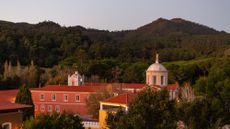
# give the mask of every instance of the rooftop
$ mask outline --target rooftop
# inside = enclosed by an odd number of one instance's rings
[[[28,108],[26,107],[31,107],[31,105],[20,104],[14,103],[9,103],[5,102],[7,103],[0,103],[0,111],[7,110],[19,109]]]
[[[1,103],[14,103],[16,96],[18,92],[18,89],[14,89],[16,90],[0,90],[0,99],[1,97],[0,102]]]
[[[131,89],[140,89],[146,86],[144,85],[146,84],[129,83],[131,84],[125,83],[85,83],[84,85],[80,86],[75,86],[59,85],[50,85],[40,88],[34,88],[30,90],[35,91],[65,91],[74,92],[72,91],[79,92],[93,92],[104,89],[112,87],[124,89],[130,88]]]
[[[120,95],[109,98],[101,102],[109,103],[122,104],[128,104],[134,99],[137,94],[135,93],[122,93],[124,94],[120,94]]]

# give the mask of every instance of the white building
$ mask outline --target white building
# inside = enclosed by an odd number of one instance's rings
[[[154,64],[150,65],[146,72],[146,84],[150,86],[154,86],[154,85],[162,87],[164,87],[168,85],[168,72],[166,68],[161,64],[159,62],[159,58],[157,53],[156,55],[156,60]]]
[[[68,77],[68,86],[80,86],[84,84],[84,77],[78,73],[78,71],[75,72],[75,73],[70,76],[69,74]]]

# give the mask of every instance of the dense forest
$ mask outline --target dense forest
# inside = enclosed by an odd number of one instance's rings
[[[182,19],[176,18],[169,20],[160,18],[153,22],[133,30],[128,30],[112,32],[104,30],[90,29],[78,26],[65,27],[51,21],[45,21],[37,24],[19,23],[0,21],[0,63],[2,75],[0,85],[11,85],[18,84],[17,80],[24,80],[20,83],[26,83],[35,87],[39,85],[50,84],[62,84],[66,83],[67,75],[70,71],[76,70],[85,75],[86,79],[90,81],[117,82],[144,82],[145,71],[150,64],[153,63],[155,53],[160,53],[160,62],[184,61],[193,60],[220,59],[227,58],[230,54],[230,34],[223,31],[218,31],[203,25]],[[172,74],[170,80],[172,82],[178,81],[181,83],[188,81],[194,83],[196,79],[208,73],[210,66],[207,60],[205,65],[195,63],[190,67],[195,69],[195,73],[189,75],[185,74],[187,66],[181,68],[180,65],[166,65]],[[23,72],[27,72],[33,68],[33,73],[32,78],[36,78],[33,83],[29,83],[28,80],[22,79],[15,73],[11,73],[17,69],[20,65]],[[177,70],[182,70],[179,74],[174,73]],[[13,77],[6,74],[8,72]]]

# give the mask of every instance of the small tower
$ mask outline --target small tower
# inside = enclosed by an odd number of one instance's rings
[[[163,87],[168,85],[168,72],[166,68],[161,64],[159,62],[159,56],[157,53],[156,56],[155,63],[149,66],[149,67],[146,72],[146,84],[151,86],[154,85],[160,86]]]
[[[69,74],[68,77],[68,86],[80,86],[84,84],[84,77],[78,73],[78,71],[75,72],[75,73],[70,76]]]

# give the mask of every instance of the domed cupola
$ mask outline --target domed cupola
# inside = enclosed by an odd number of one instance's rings
[[[146,72],[146,84],[149,85],[157,85],[163,87],[168,85],[168,72],[166,68],[161,64],[159,62],[159,57],[157,53],[156,55],[156,59],[154,64],[150,65]]]

